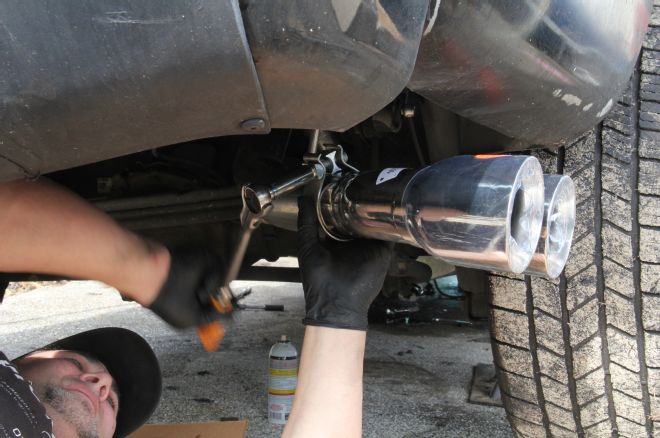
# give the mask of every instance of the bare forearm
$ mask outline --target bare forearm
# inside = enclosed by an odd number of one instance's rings
[[[103,281],[143,304],[149,304],[155,297],[158,287],[164,280],[169,262],[169,254],[164,247],[149,242],[122,228],[109,217],[75,195],[56,185],[45,181],[32,182],[18,181],[0,185],[0,233],[3,249],[0,253],[0,272],[37,272]]]
[[[360,437],[362,430],[362,387],[363,365],[366,336],[364,331],[309,326],[306,327],[301,359],[298,384],[291,414],[282,436],[287,438],[294,437]]]

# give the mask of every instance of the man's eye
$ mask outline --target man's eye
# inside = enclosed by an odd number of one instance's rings
[[[83,371],[83,367],[81,363],[77,360],[74,358],[68,358],[68,360],[72,362],[80,371]]]
[[[115,409],[116,411],[116,405],[114,400],[110,397],[107,398],[108,402],[114,411]]]

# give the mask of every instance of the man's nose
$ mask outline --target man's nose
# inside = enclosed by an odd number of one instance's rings
[[[110,390],[112,383],[112,379],[111,375],[107,372],[103,371],[91,373],[86,373],[81,376],[81,379],[87,383],[90,384],[94,391],[98,396],[100,400],[105,400],[109,396]]]

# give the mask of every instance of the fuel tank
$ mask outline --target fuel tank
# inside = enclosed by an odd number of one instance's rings
[[[441,106],[506,135],[532,144],[557,145],[572,140],[592,127],[604,117],[625,89],[636,62],[653,6],[650,0],[435,0],[430,5],[429,22],[425,30],[409,88]]]

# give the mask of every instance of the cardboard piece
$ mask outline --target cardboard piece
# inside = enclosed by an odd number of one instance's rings
[[[248,425],[247,421],[242,420],[240,421],[226,421],[199,423],[146,424],[127,437],[128,438],[245,438]]]

